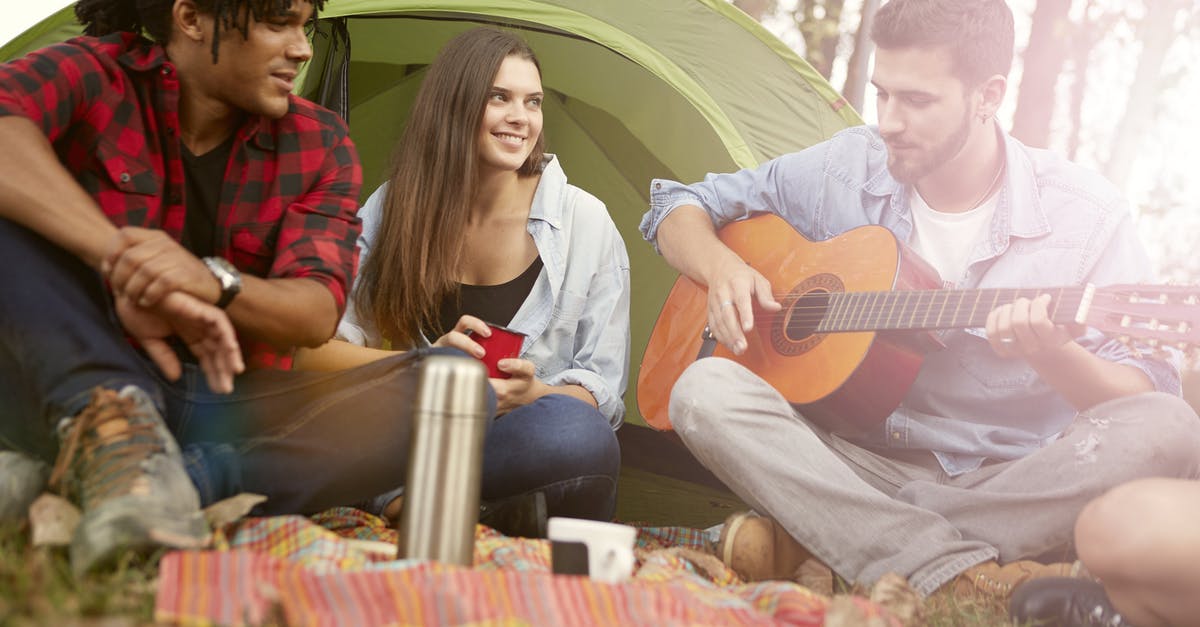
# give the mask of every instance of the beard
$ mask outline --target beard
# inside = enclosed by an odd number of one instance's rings
[[[887,168],[893,178],[902,184],[913,184],[939,168],[958,154],[966,143],[970,130],[971,116],[967,107],[964,107],[964,114],[959,124],[950,134],[927,150],[912,150],[913,154],[908,157],[903,157],[889,149]]]

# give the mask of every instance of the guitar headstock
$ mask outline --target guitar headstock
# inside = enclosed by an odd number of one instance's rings
[[[1186,352],[1200,347],[1200,287],[1164,285],[1115,285],[1096,289],[1090,306],[1087,311],[1085,323],[1132,346],[1137,342],[1155,349],[1162,347],[1172,347]]]

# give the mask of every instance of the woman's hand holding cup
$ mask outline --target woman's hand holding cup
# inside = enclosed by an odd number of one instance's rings
[[[460,350],[477,359],[483,359],[486,353],[485,349],[477,340],[488,337],[492,334],[491,330],[485,322],[478,318],[468,315],[463,315],[459,319],[452,330],[433,342],[433,346],[455,348]]]
[[[529,369],[528,377],[533,377],[532,363],[518,359],[526,334],[502,326],[489,323],[471,315],[462,315],[452,330],[436,340],[433,346],[457,348],[482,361],[487,368],[489,378],[507,379],[513,376],[521,377]],[[529,368],[514,363],[508,367],[500,367],[501,360],[527,363]]]

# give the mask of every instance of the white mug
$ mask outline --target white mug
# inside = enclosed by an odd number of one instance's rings
[[[586,574],[593,580],[606,583],[618,583],[631,578],[634,562],[633,548],[637,533],[636,528],[625,525],[573,518],[551,517],[548,522],[548,536],[552,544],[552,567],[556,574]]]

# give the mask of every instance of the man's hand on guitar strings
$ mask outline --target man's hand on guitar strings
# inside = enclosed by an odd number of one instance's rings
[[[1072,333],[1072,329],[1053,323],[1049,314],[1050,294],[1043,294],[1034,299],[1020,298],[1011,303],[999,306],[989,313],[986,325],[987,338],[995,353],[1001,357],[1030,359],[1060,349],[1070,343],[1079,333]]]
[[[708,316],[709,328],[714,337],[735,354],[740,355],[747,349],[746,334],[754,328],[754,307],[756,303],[767,314],[779,311],[783,307],[774,297],[769,280],[749,265],[739,260],[737,262],[724,264],[708,284]]]

